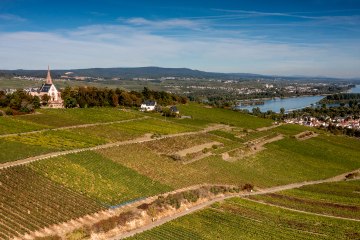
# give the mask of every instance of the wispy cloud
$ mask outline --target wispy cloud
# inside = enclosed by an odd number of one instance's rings
[[[122,18],[118,18],[118,21],[127,24],[135,26],[148,27],[156,28],[160,29],[177,28],[181,28],[196,29],[204,25],[204,21],[194,20],[182,18],[164,19],[156,20],[152,20],[143,18],[139,17],[141,18],[130,18],[126,19]]]
[[[355,56],[360,56],[360,50],[357,42],[346,42],[340,45],[326,44],[301,45],[288,43],[273,43],[261,40],[255,40],[244,37],[236,38],[225,36],[213,38],[206,35],[197,37],[189,36],[180,38],[172,36],[161,35],[122,25],[91,25],[63,32],[26,32],[0,33],[0,57],[6,56],[7,61],[0,62],[0,69],[19,68],[42,68],[49,64],[57,68],[108,67],[128,66],[129,67],[144,66],[187,67],[211,71],[234,72],[248,72],[268,74],[298,74],[344,76],[360,76],[360,59]]]
[[[17,15],[5,13],[0,13],[0,19],[6,21],[22,22],[25,22],[26,20],[26,19]]]

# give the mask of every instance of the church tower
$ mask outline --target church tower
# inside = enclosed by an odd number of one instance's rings
[[[49,66],[48,67],[47,77],[46,80],[46,84],[54,84],[52,82],[52,78],[51,78]]]

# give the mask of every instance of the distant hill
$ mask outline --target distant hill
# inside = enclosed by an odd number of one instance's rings
[[[339,80],[335,78],[321,77],[287,76],[276,76],[245,73],[228,73],[208,72],[186,68],[173,68],[151,67],[136,67],[134,68],[99,68],[77,69],[52,70],[52,76],[57,77],[63,75],[67,72],[73,72],[76,76],[81,76],[109,78],[116,78],[116,77],[128,79],[135,78],[151,78],[170,77],[193,78],[206,78],[239,80],[244,79],[271,79],[296,80],[310,80],[314,81]],[[44,77],[47,70],[25,70],[20,69],[16,70],[0,70],[0,74],[23,75],[35,77]]]
[[[233,79],[246,78],[263,77],[262,75],[254,74],[240,73],[236,73],[232,74],[226,73],[206,72],[204,71],[194,70],[186,68],[172,68],[150,67],[138,67],[136,68],[100,68],[78,69],[52,70],[52,76],[58,76],[63,75],[67,72],[74,72],[75,75],[82,76],[96,77],[111,78],[117,77],[126,78],[149,78],[172,77],[178,77],[201,78],[208,78]],[[19,75],[23,75],[37,77],[43,77],[46,70],[24,70],[21,69],[17,70],[0,70],[0,72],[8,74]]]

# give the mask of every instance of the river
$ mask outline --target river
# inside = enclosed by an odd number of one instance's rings
[[[352,93],[360,93],[360,85],[357,85],[348,92]]]
[[[270,100],[265,100],[263,105],[249,106],[238,106],[235,108],[240,109],[246,109],[250,111],[255,107],[259,107],[261,111],[261,112],[265,112],[269,110],[279,113],[281,108],[284,108],[286,112],[287,111],[304,108],[311,105],[312,104],[314,104],[323,98],[325,96],[301,96],[303,97],[283,98],[284,99],[278,98]]]
[[[240,109],[246,109],[250,111],[255,107],[259,107],[261,111],[261,112],[265,112],[269,110],[279,113],[281,108],[284,108],[286,112],[297,109],[301,109],[315,104],[325,96],[318,95],[316,96],[303,96],[299,97],[287,98],[282,99],[278,98],[270,100],[265,100],[263,105],[245,106],[238,106],[235,108]],[[348,92],[353,93],[360,93],[360,85],[355,85],[357,86],[353,88]]]

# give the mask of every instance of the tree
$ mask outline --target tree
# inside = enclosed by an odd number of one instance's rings
[[[41,97],[41,101],[43,105],[47,105],[49,100],[50,100],[50,97],[46,94]]]
[[[285,114],[285,110],[282,106],[282,108],[280,108],[280,112],[283,116]]]
[[[67,108],[75,108],[77,106],[77,102],[75,98],[71,97],[66,97],[64,100],[64,107]]]

